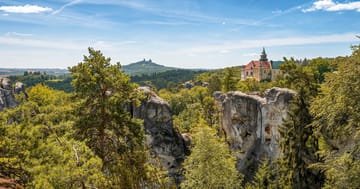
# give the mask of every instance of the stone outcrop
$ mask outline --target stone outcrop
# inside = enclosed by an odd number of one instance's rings
[[[11,84],[11,83],[10,79],[4,77],[0,77],[0,111],[3,111],[4,108],[13,108],[17,106],[18,105],[15,98]]]
[[[0,189],[23,189],[23,187],[17,183],[9,179],[3,178],[0,177]]]
[[[145,95],[145,99],[142,101],[140,106],[133,109],[133,116],[140,119],[144,120],[143,123],[146,135],[146,141],[150,148],[150,155],[158,157],[162,166],[169,171],[170,176],[176,179],[179,179],[179,168],[184,159],[186,151],[185,143],[181,134],[174,129],[173,124],[172,117],[169,104],[161,98],[159,97],[147,87],[139,87],[139,91]]]
[[[251,95],[236,91],[237,92],[228,92],[227,94],[215,93],[214,96],[222,110],[221,126],[226,136],[231,149],[235,152],[239,161],[237,166],[239,170],[245,173],[254,169],[255,169],[262,157],[266,155],[271,159],[273,159],[279,155],[279,127],[287,117],[290,107],[290,103],[296,93],[292,90],[280,88],[273,88],[266,90],[264,97],[256,95]]]

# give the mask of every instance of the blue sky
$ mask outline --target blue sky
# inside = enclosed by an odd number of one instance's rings
[[[0,0],[0,67],[16,68],[31,67],[64,68],[77,64],[87,52],[87,47],[91,46],[102,51],[106,57],[111,57],[113,62],[119,62],[124,65],[146,58],[163,65],[187,68],[220,68],[245,64],[251,60],[258,58],[263,46],[271,60],[280,60],[284,57],[304,58],[345,56],[351,53],[350,45],[359,44],[359,39],[355,36],[360,34],[360,1],[352,1],[314,0],[310,1],[298,0],[120,0],[42,0],[33,1]]]

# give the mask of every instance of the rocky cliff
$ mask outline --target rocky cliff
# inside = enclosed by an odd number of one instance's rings
[[[0,77],[0,111],[3,111],[4,108],[13,108],[17,106],[17,103],[14,94],[10,79],[4,77]]]
[[[9,179],[3,178],[0,177],[0,189],[23,189],[23,187],[17,183]]]
[[[290,102],[296,93],[292,90],[280,88],[273,88],[266,90],[264,97],[256,95],[250,95],[240,92],[230,92],[226,94],[216,93],[214,95],[222,111],[221,126],[228,140],[230,147],[236,154],[239,161],[237,166],[239,170],[245,173],[255,170],[261,158],[266,155],[271,159],[275,159],[279,154],[279,127],[287,117],[287,113],[290,108]]]
[[[150,152],[152,156],[158,157],[162,166],[169,171],[170,176],[176,179],[177,182],[179,182],[179,170],[180,166],[184,159],[186,151],[187,151],[185,145],[182,135],[174,129],[172,119],[172,117],[169,104],[161,98],[159,97],[147,87],[140,87],[139,90],[141,92],[145,95],[145,99],[142,101],[140,106],[134,108],[133,113],[134,117],[144,120],[144,127],[146,135],[146,141],[150,148]]]

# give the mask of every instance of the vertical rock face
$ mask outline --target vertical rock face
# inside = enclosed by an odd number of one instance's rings
[[[183,162],[185,154],[185,146],[184,141],[181,134],[176,131],[173,126],[172,117],[170,107],[166,101],[159,97],[147,87],[139,87],[138,91],[140,91],[144,94],[146,98],[142,101],[140,107],[133,109],[134,117],[144,120],[144,127],[146,135],[146,142],[150,147],[150,151],[151,155],[157,156],[159,159],[162,166],[167,169],[172,177],[176,178],[177,176],[180,165]]]
[[[222,111],[222,116],[221,125],[229,143],[231,149],[235,151],[238,159],[238,169],[243,172],[251,171],[257,164],[261,157],[266,155],[271,159],[273,159],[279,155],[279,127],[287,117],[287,113],[290,108],[290,102],[296,94],[294,91],[288,89],[278,88],[274,88],[266,90],[264,97],[262,97],[255,95],[249,95],[238,91],[225,94],[218,93],[214,94],[215,99],[218,101]]]
[[[4,78],[0,77],[0,111],[3,111],[4,108],[13,108],[17,106],[17,103],[11,86],[11,82],[10,79],[6,78]]]

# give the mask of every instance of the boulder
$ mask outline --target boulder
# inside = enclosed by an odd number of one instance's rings
[[[0,111],[3,111],[5,107],[6,108],[13,108],[17,106],[18,104],[16,101],[11,85],[11,83],[10,79],[6,78],[0,78]]]
[[[279,127],[288,116],[291,101],[296,93],[292,90],[281,88],[272,88],[265,91],[264,97],[257,95],[246,94],[238,91],[221,94],[217,92],[213,94],[222,112],[222,116],[220,121],[221,127],[226,137],[232,151],[234,151],[238,160],[237,168],[246,175],[253,170],[256,170],[257,165],[265,155],[272,160],[276,158],[280,154],[279,147]]]
[[[3,77],[4,78],[0,78],[0,88],[7,90],[11,90],[11,83],[9,78]]]

